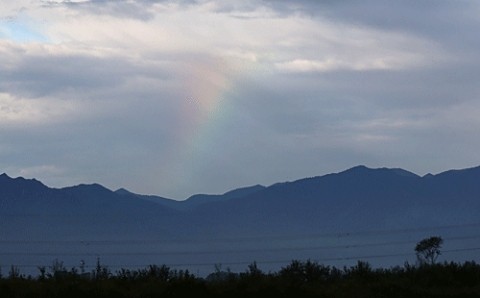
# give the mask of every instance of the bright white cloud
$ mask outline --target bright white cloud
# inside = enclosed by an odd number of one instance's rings
[[[48,123],[61,123],[65,121],[66,115],[72,113],[75,105],[70,102],[37,98],[39,99],[29,99],[17,98],[5,93],[0,93],[0,124],[4,127],[15,126],[36,125]]]
[[[238,7],[210,1],[198,5],[182,6],[161,3],[147,7],[153,14],[151,19],[127,19],[108,14],[96,15],[84,10],[75,9],[83,5],[63,5],[40,9],[36,18],[43,18],[48,13],[48,28],[44,33],[53,42],[77,49],[82,48],[88,51],[98,51],[102,49],[131,57],[148,56],[170,53],[199,53],[212,55],[244,57],[246,52],[255,57],[257,62],[262,61],[283,70],[298,71],[325,71],[341,69],[363,70],[408,67],[413,65],[433,63],[441,54],[440,50],[426,41],[400,33],[368,28],[357,28],[340,23],[336,24],[324,19],[309,19],[301,15],[281,16],[268,7],[255,5],[252,1],[249,5]],[[236,13],[243,13],[245,18],[235,17]],[[110,5],[122,6],[116,2],[107,2]]]

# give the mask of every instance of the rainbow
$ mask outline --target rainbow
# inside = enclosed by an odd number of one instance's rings
[[[188,65],[188,73],[185,77],[183,84],[185,98],[180,99],[181,107],[175,129],[177,139],[174,147],[170,148],[169,153],[161,160],[169,165],[163,168],[169,169],[169,173],[162,173],[160,178],[169,183],[169,187],[176,188],[193,179],[195,174],[195,170],[205,156],[215,144],[212,141],[222,127],[222,122],[228,120],[228,115],[233,111],[229,96],[233,93],[235,77],[239,74],[226,60],[218,60],[213,63],[192,63]]]

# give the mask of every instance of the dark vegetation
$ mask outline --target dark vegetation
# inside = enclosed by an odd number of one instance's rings
[[[428,263],[432,265],[435,263],[438,257],[441,253],[440,249],[443,242],[443,238],[436,236],[424,239],[418,243],[415,248],[416,255],[420,263]]]
[[[199,278],[187,271],[176,271],[164,265],[160,266],[152,265],[144,269],[132,270],[122,269],[113,273],[99,262],[92,272],[86,273],[80,268],[66,269],[60,261],[54,261],[52,266],[39,268],[40,273],[37,277],[23,276],[16,267],[12,267],[0,280],[0,297],[174,297],[350,297],[480,297],[480,265],[473,262],[457,263],[449,262],[434,264],[425,263],[414,266],[407,263],[403,266],[386,269],[374,269],[367,262],[359,261],[355,266],[340,268],[323,265],[313,261],[301,261],[295,260],[277,272],[262,272],[255,262],[249,265],[244,273],[234,273],[220,270],[221,266],[216,266],[215,271],[205,278]]]

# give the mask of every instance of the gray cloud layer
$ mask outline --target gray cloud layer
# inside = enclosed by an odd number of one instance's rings
[[[145,1],[47,1],[39,2],[25,0],[11,3],[0,10],[2,17],[0,35],[0,168],[12,175],[35,177],[55,186],[96,181],[112,188],[127,187],[134,191],[183,198],[196,192],[221,192],[239,186],[258,183],[266,184],[336,171],[356,165],[404,167],[420,174],[479,164],[479,80],[478,4],[466,1],[404,1],[400,2],[368,1]]]

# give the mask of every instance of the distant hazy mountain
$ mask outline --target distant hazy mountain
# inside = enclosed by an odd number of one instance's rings
[[[308,246],[320,246],[359,243],[368,238],[359,238],[361,231],[392,231],[404,229],[423,231],[423,227],[442,227],[480,222],[480,167],[449,171],[435,175],[429,174],[422,177],[401,169],[371,169],[364,166],[358,166],[342,172],[276,184],[266,187],[258,185],[234,190],[221,195],[195,195],[182,202],[161,197],[135,194],[123,189],[112,191],[98,184],[73,186],[59,189],[50,188],[35,179],[11,178],[5,174],[0,175],[0,242],[5,244],[0,249],[0,266],[5,258],[14,262],[25,262],[25,255],[35,264],[67,249],[78,252],[78,257],[123,253],[139,262],[139,258],[149,263],[154,256],[162,256],[160,260],[154,258],[155,262],[172,262],[184,264],[256,261],[309,256],[314,259],[319,253],[306,250]],[[421,235],[378,235],[369,235],[371,241],[396,241],[421,237]],[[46,252],[35,259],[34,255],[7,253],[1,250],[30,251],[38,249]],[[72,244],[92,241],[90,246],[62,247],[54,243],[69,240]],[[339,250],[321,251],[322,256],[343,256]],[[51,241],[52,245],[40,248],[32,246],[40,241]],[[343,232],[358,236],[356,239],[339,237]],[[457,235],[458,231],[444,230],[445,235]],[[295,244],[301,249],[278,249]],[[331,235],[335,235],[331,237],[308,237],[305,235]],[[75,255],[64,253],[65,258],[75,259]],[[116,258],[110,258],[111,262],[123,262]],[[268,252],[273,248],[278,248],[276,253]],[[125,241],[121,247],[116,241]],[[364,251],[371,254],[374,249]],[[299,238],[300,242],[289,241]],[[103,244],[97,241],[111,241]]]
[[[210,203],[225,201],[233,199],[240,198],[253,194],[266,188],[260,185],[256,185],[254,186],[241,188],[230,191],[220,195],[198,194],[194,195],[183,201],[179,201],[165,198],[163,197],[151,195],[144,195],[136,194],[122,188],[114,192],[123,196],[127,196],[134,197],[152,202],[174,209],[184,211],[190,211],[202,205]]]
[[[114,238],[121,236],[131,237],[125,231],[144,233],[157,229],[158,224],[167,225],[176,215],[176,211],[154,203],[122,196],[115,193],[98,184],[73,186],[60,189],[49,188],[35,179],[11,178],[4,174],[0,178],[0,237],[6,238],[37,240],[64,239],[95,239]],[[152,226],[147,228],[148,224]]]
[[[401,169],[371,169],[361,165],[343,172],[289,182],[276,184],[236,200],[222,202],[212,205],[200,206],[193,215],[197,227],[213,226],[218,227],[215,233],[228,233],[233,230],[239,230],[248,235],[253,232],[276,233],[280,230],[294,233],[305,232],[351,230],[379,228],[411,227],[431,225],[443,225],[469,221],[477,221],[480,214],[480,168],[446,172],[441,174],[422,177]]]

